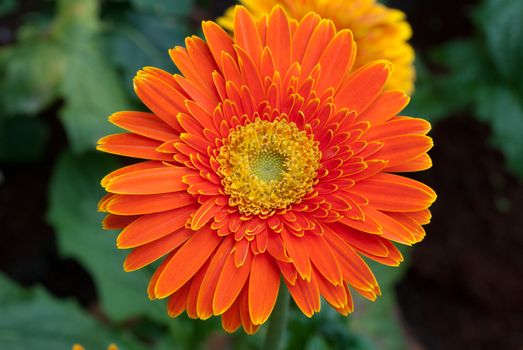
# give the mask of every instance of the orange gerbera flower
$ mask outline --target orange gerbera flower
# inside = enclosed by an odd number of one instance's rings
[[[405,14],[398,10],[389,8],[372,0],[240,0],[251,12],[257,19],[270,12],[274,5],[281,5],[291,16],[300,20],[311,11],[318,13],[321,17],[331,19],[338,29],[351,29],[358,48],[354,67],[358,68],[378,59],[386,59],[392,62],[395,68],[394,72],[386,83],[386,88],[403,90],[409,94],[413,91],[415,75],[414,63],[414,51],[407,41],[412,35],[411,28],[405,20]],[[234,8],[232,7],[217,21],[224,27],[232,30]]]
[[[432,147],[432,139],[426,136],[431,124],[421,119],[395,116],[409,101],[403,92],[382,90],[393,68],[389,62],[379,60],[353,72],[355,46],[350,30],[336,31],[333,22],[310,12],[299,22],[288,18],[282,7],[276,7],[269,16],[256,22],[244,7],[236,7],[234,39],[212,21],[202,23],[206,42],[197,37],[187,38],[185,48],[177,47],[169,53],[183,75],[174,75],[155,68],[144,68],[134,79],[135,92],[152,112],[119,112],[110,117],[111,122],[130,132],[101,138],[98,148],[103,151],[148,160],[113,171],[102,180],[102,185],[109,193],[99,203],[100,210],[108,213],[103,225],[109,229],[123,229],[117,240],[118,248],[133,249],[124,262],[125,271],[137,270],[167,255],[152,277],[148,291],[151,299],[169,297],[168,312],[173,317],[185,311],[190,317],[204,319],[221,314],[223,327],[232,333],[242,324],[246,332],[253,333],[267,320],[274,306],[282,278],[298,307],[309,317],[320,309],[320,295],[344,316],[353,310],[349,286],[373,301],[380,292],[377,282],[361,255],[388,265],[398,265],[403,257],[391,241],[411,245],[425,237],[421,225],[429,222],[430,214],[427,209],[435,199],[435,193],[422,183],[391,173],[428,169],[432,163],[426,152]]]

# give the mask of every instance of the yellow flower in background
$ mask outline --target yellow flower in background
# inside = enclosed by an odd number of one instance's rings
[[[256,18],[260,18],[264,14],[270,13],[272,8],[276,5],[281,5],[290,16],[300,20],[311,11],[318,13],[321,17],[330,19],[335,23],[337,30],[350,29],[354,36],[357,46],[357,53],[354,68],[356,69],[378,59],[386,59],[394,64],[394,71],[385,88],[404,90],[408,95],[412,93],[414,88],[415,70],[413,65],[414,57],[414,51],[407,41],[412,35],[410,25],[406,22],[404,13],[398,10],[389,8],[372,0],[239,0],[243,5],[247,7]],[[229,30],[233,30],[233,16],[234,8],[230,7],[226,12],[224,16],[218,19],[218,23]]]
[[[78,344],[74,344],[72,348],[72,350],[86,350],[83,346]],[[118,350],[118,347],[114,344],[110,344],[107,348],[107,350]]]

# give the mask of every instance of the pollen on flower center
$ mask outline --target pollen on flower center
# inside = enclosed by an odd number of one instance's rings
[[[293,203],[299,202],[312,188],[316,181],[316,172],[320,165],[321,154],[318,148],[318,142],[304,131],[300,131],[295,124],[284,119],[276,120],[271,122],[257,118],[254,122],[238,127],[230,133],[220,150],[217,158],[220,165],[218,172],[221,177],[225,192],[229,195],[229,205],[236,206],[243,215],[256,215],[267,216],[273,214],[278,209],[282,209]]]
[[[261,180],[265,182],[269,182],[273,180],[279,180],[281,176],[285,169],[284,163],[286,158],[277,152],[263,150],[250,161],[250,166],[253,174]]]

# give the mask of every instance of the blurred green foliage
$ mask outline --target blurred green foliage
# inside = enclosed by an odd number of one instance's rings
[[[50,183],[48,220],[55,230],[60,254],[77,260],[91,275],[95,283],[104,324],[70,301],[55,299],[40,288],[28,290],[15,285],[0,275],[0,347],[12,349],[66,349],[76,342],[84,344],[88,349],[101,349],[113,341],[123,349],[184,349],[211,348],[217,337],[225,337],[216,318],[203,322],[190,320],[185,316],[170,320],[166,315],[164,302],[149,302],[145,289],[151,272],[145,269],[131,273],[123,273],[122,264],[125,254],[114,248],[115,234],[101,230],[100,223],[103,215],[96,212],[96,204],[103,194],[98,182],[103,175],[119,166],[118,159],[93,152],[97,139],[116,130],[105,119],[117,110],[142,108],[133,94],[132,79],[137,70],[145,66],[154,66],[176,71],[167,54],[169,48],[183,44],[184,38],[198,29],[190,26],[195,4],[193,0],[106,0],[50,0],[45,2],[17,29],[15,42],[0,48],[0,163],[36,162],[42,159],[50,139],[53,118],[57,116],[67,135],[68,145],[56,162]],[[434,49],[430,56],[418,61],[418,87],[410,108],[412,114],[426,116],[434,122],[467,110],[492,127],[492,144],[504,153],[509,169],[523,178],[523,20],[523,1],[503,0],[485,0],[473,15],[476,31],[474,36],[455,40]],[[345,349],[362,350],[377,349],[400,350],[406,347],[396,310],[394,287],[404,270],[373,264],[384,295],[374,303],[356,301],[356,313],[348,318],[341,317],[328,307],[311,319],[307,319],[294,307],[291,313],[290,330],[287,337],[287,349]],[[257,335],[248,338],[240,332],[225,339],[235,349],[259,349],[264,331],[263,327]],[[0,16],[15,12],[19,7],[17,0],[0,0]],[[433,74],[433,65],[443,69],[444,73]]]
[[[1,349],[18,350],[26,350],[31,349],[46,350],[69,349],[76,343],[82,344],[89,349],[104,349],[111,343],[117,343],[120,350],[139,350],[145,348],[135,345],[121,334],[91,317],[73,301],[59,300],[52,297],[42,288],[25,289],[15,284],[2,274],[0,274],[0,345]]]
[[[477,31],[472,37],[456,39],[432,50],[430,57],[423,62],[419,62],[417,91],[413,97],[410,109],[413,113],[428,116],[433,122],[469,110],[478,119],[489,124],[492,130],[491,143],[504,154],[508,169],[523,180],[523,22],[521,18],[523,11],[523,1],[503,0],[485,0],[472,13],[471,18]],[[441,68],[446,72],[442,74],[429,73],[428,64]]]

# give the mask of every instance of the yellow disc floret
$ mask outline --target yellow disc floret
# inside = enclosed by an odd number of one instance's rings
[[[224,190],[229,196],[229,205],[236,206],[243,215],[256,215],[267,216],[273,214],[278,209],[283,209],[293,203],[297,203],[310,191],[316,182],[316,172],[320,165],[321,154],[318,148],[318,142],[304,131],[299,130],[295,123],[283,119],[270,122],[257,118],[254,122],[238,127],[230,133],[224,144],[219,150],[218,161],[220,165],[218,172],[222,179]]]

